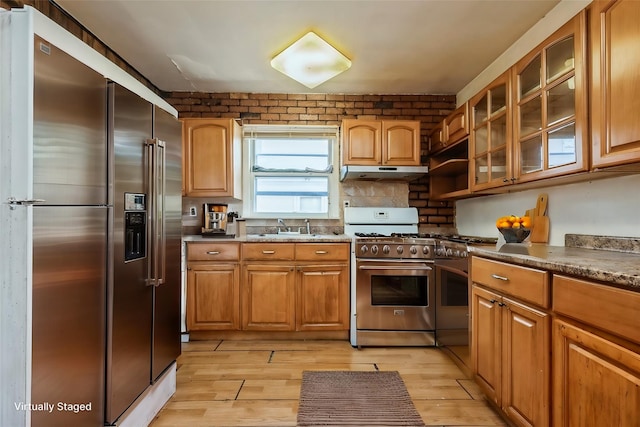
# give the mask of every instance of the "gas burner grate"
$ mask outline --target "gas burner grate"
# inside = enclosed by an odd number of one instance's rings
[[[355,235],[357,237],[390,237],[387,235],[383,234],[374,232],[368,233],[356,232]]]
[[[445,238],[448,240],[454,242],[472,244],[496,244],[498,239],[496,238],[483,237],[471,236],[466,236],[453,235]]]

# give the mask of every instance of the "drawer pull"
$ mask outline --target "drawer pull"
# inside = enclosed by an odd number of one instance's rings
[[[508,281],[510,280],[506,277],[495,274],[491,274],[491,277],[495,279],[504,281]]]
[[[275,250],[263,250],[262,253],[265,254],[275,254]]]
[[[328,251],[322,250],[316,250],[315,252],[316,254],[321,255],[328,254]]]
[[[206,253],[209,255],[218,255],[221,253],[218,251],[207,251]]]

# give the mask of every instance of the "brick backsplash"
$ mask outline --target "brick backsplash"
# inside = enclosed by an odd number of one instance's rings
[[[428,136],[433,127],[455,108],[456,95],[434,95],[422,94],[410,95],[306,94],[174,92],[167,94],[166,100],[178,110],[180,118],[235,118],[242,124],[286,124],[339,125],[343,119],[374,119],[417,120],[421,121],[421,133],[422,155],[426,156]],[[409,184],[409,205],[418,208],[420,224],[438,227],[454,227],[454,202],[429,201],[429,177],[424,177]]]
[[[302,94],[165,92],[158,88],[78,22],[53,2],[46,0],[0,0],[0,6],[7,9],[27,5],[34,7],[133,76],[176,108],[181,118],[194,117],[216,118],[220,117],[233,118],[244,124],[340,124],[343,118],[419,120],[421,124],[422,154],[425,159],[428,135],[433,127],[455,108],[456,100],[455,95],[421,94],[410,95],[374,94],[363,95],[351,94]],[[451,227],[454,223],[454,202],[437,202],[429,200],[429,181],[426,177],[409,184],[409,206],[416,206],[419,211],[421,225]]]

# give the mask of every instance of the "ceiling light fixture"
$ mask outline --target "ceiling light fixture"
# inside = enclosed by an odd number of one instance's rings
[[[343,72],[351,67],[351,61],[332,46],[313,32],[309,32],[271,60],[271,66],[285,75],[312,89]]]

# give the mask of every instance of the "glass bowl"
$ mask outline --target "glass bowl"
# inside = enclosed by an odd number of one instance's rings
[[[506,243],[520,243],[526,239],[530,235],[531,230],[527,228],[519,227],[521,228],[498,228],[499,231],[503,236]]]

